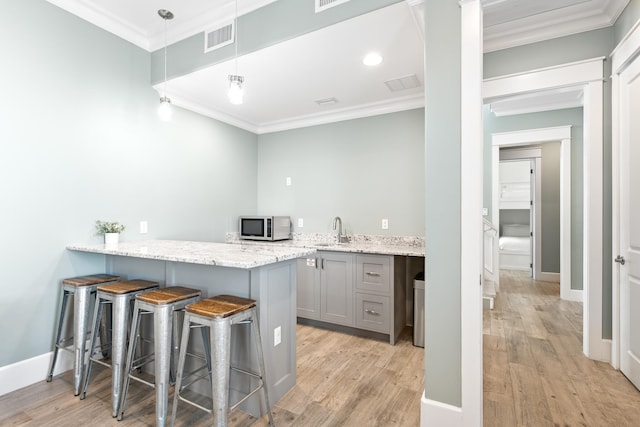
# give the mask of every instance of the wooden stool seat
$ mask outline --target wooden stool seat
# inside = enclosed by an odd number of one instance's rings
[[[198,302],[188,305],[185,310],[190,313],[212,318],[225,318],[250,309],[256,306],[256,301],[251,299],[229,295],[220,295],[215,297],[204,299]]]
[[[158,286],[159,283],[141,279],[134,279],[97,287],[98,291],[112,294],[116,295],[120,295],[140,291]]]
[[[79,277],[68,278],[63,280],[63,285],[67,285],[79,287],[105,283],[108,282],[114,282],[120,280],[120,276],[111,275],[107,274],[94,274],[96,275],[77,276]]]
[[[199,296],[201,295],[201,291],[196,289],[179,286],[174,286],[152,291],[135,296],[137,300],[151,304],[160,305],[171,304],[183,300]]]

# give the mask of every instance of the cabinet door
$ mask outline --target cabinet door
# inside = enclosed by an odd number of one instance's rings
[[[350,326],[354,325],[353,303],[354,257],[352,254],[331,253],[323,252],[321,261],[321,319],[328,322]]]
[[[320,271],[317,265],[320,259],[315,257],[313,258],[303,258],[297,260],[297,316],[312,319],[320,319]]]

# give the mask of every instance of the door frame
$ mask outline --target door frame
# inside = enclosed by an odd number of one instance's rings
[[[612,184],[612,251],[614,256],[620,253],[620,177],[619,173],[620,159],[620,130],[619,126],[620,116],[620,98],[619,94],[620,88],[620,74],[627,68],[630,63],[640,55],[640,21],[639,19],[624,37],[611,54],[612,64]],[[620,342],[621,305],[620,278],[618,265],[611,259],[612,267],[612,349],[611,364],[616,369],[620,369]]]
[[[604,56],[591,59],[486,79],[483,84],[483,95],[485,104],[514,96],[573,86],[583,87],[583,123],[584,129],[583,152],[583,228],[583,352],[588,358],[611,362],[611,341],[602,339],[603,239],[603,100]]]
[[[571,290],[571,126],[561,126],[557,127],[542,128],[498,133],[492,133],[492,220],[493,224],[499,224],[499,148],[509,147],[524,146],[540,143],[560,141],[560,294],[561,298],[574,301],[582,301],[582,290]],[[539,280],[554,279],[555,277],[541,271],[540,261],[541,257],[540,230],[541,224],[539,200],[535,207],[535,214],[534,237],[535,251],[533,255],[535,260],[534,270],[535,268],[534,279]],[[537,173],[535,186],[539,187],[541,177]]]

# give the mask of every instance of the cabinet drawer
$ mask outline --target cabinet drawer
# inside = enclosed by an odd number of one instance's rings
[[[378,292],[386,294],[390,292],[390,256],[375,256],[359,255],[356,260],[357,266],[357,282],[356,287],[358,290]]]
[[[356,326],[360,328],[383,333],[389,333],[390,329],[389,324],[389,297],[384,296],[360,293],[356,293]]]

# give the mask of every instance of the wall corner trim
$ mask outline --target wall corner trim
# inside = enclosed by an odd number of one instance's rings
[[[463,413],[462,408],[450,405],[429,399],[426,398],[424,392],[421,399],[421,418],[420,427],[436,426],[459,427],[463,426]]]

